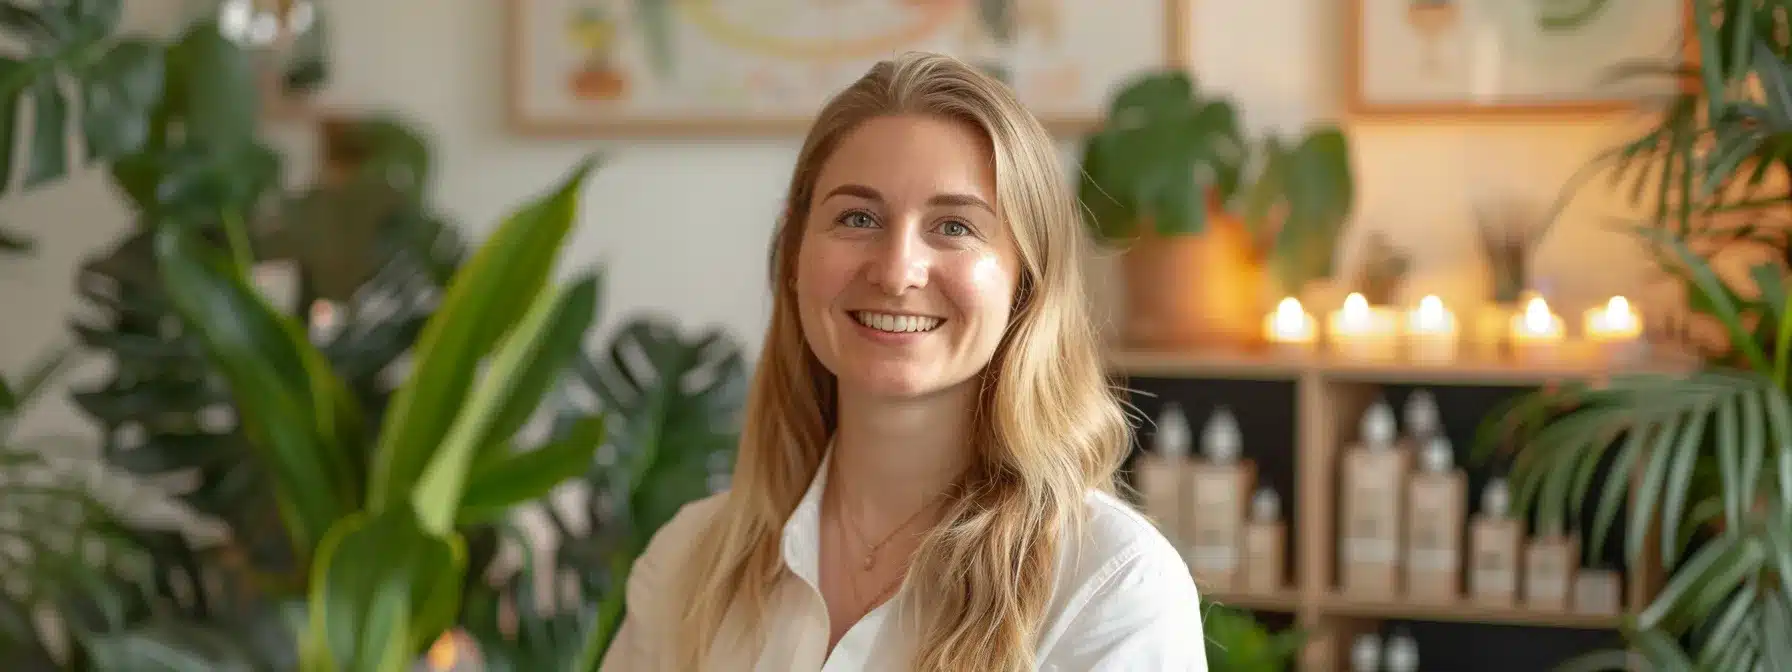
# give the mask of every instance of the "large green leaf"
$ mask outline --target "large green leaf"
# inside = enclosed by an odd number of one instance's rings
[[[422,530],[413,511],[402,503],[377,514],[358,513],[339,522],[321,544],[311,586],[309,627],[301,650],[304,672],[406,672],[420,651],[451,625],[459,607],[461,578],[466,562],[466,547],[458,535],[435,535]]]
[[[431,450],[425,470],[411,501],[425,529],[439,535],[448,532],[456,521],[471,469],[483,449],[506,443],[538,404],[574,354],[594,315],[596,279],[588,277],[567,288],[557,288],[534,297],[528,313],[500,343],[485,374],[468,393],[466,403],[452,420],[441,445]]]
[[[298,325],[269,305],[219,253],[194,240],[192,234],[175,227],[164,227],[157,236],[157,255],[169,294],[231,386],[243,424],[274,482],[295,547],[305,552],[338,520],[359,507],[365,481],[363,467],[351,447],[364,436],[358,409],[344,385]]]
[[[589,416],[579,420],[563,435],[535,449],[514,453],[491,453],[473,465],[459,509],[459,522],[463,525],[496,520],[519,504],[539,499],[559,485],[591,472],[595,452],[605,439],[603,416]]]
[[[69,157],[67,139],[71,129],[71,112],[79,109],[78,127],[88,159],[111,159],[137,150],[147,139],[148,118],[161,93],[164,67],[159,48],[142,39],[117,37],[122,0],[82,0],[78,2],[6,3],[0,13],[0,32],[26,48],[22,55],[0,59],[0,141],[0,185],[11,187],[13,173],[23,173],[23,186],[33,186],[64,177],[75,164]],[[33,111],[31,129],[18,135],[13,124],[21,106],[29,104]],[[22,171],[14,165],[15,157],[23,162]],[[77,106],[71,99],[71,94],[81,98]]]
[[[548,281],[555,259],[577,213],[579,190],[596,163],[588,159],[575,168],[557,188],[520,209],[492,233],[450,285],[441,307],[426,327],[417,348],[415,369],[406,385],[397,392],[382,425],[370,490],[370,503],[376,510],[412,495],[413,488],[462,409],[478,367],[508,329],[520,320]]]
[[[1235,111],[1230,100],[1204,100],[1197,94],[1193,77],[1182,70],[1147,73],[1128,82],[1113,98],[1105,125],[1086,141],[1079,194],[1098,233],[1109,239],[1131,235],[1136,225],[1116,218],[1150,220],[1161,235],[1198,233],[1205,229],[1209,194],[1223,202],[1231,197],[1242,162],[1242,144]]]
[[[1280,183],[1279,199],[1287,208],[1269,259],[1283,287],[1298,288],[1311,280],[1332,276],[1337,243],[1352,213],[1355,195],[1349,145],[1343,132],[1335,128],[1325,128],[1312,132],[1283,157],[1275,179]]]

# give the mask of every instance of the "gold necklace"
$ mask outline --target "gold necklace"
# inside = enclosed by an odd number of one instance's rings
[[[921,514],[931,509],[940,496],[936,495],[912,514],[875,545],[868,545],[861,567],[862,571],[870,571],[875,565],[878,552],[893,539],[900,532],[920,517]],[[865,536],[856,521],[851,521],[845,510],[843,502],[841,502],[841,519],[847,521],[863,546]],[[842,501],[836,498],[837,503]]]

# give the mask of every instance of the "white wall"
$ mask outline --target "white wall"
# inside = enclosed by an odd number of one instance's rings
[[[502,125],[502,0],[334,0],[336,72],[324,102],[337,107],[385,109],[405,113],[435,134],[438,201],[475,234],[489,230],[501,213],[557,180],[582,154],[600,149],[610,158],[585,195],[584,215],[566,264],[605,263],[608,282],[602,316],[609,322],[638,310],[664,310],[691,325],[724,324],[756,351],[767,307],[763,253],[799,139],[717,143],[545,141],[512,137]],[[1382,229],[1417,253],[1416,281],[1443,291],[1472,282],[1479,266],[1464,194],[1501,184],[1549,199],[1583,160],[1613,140],[1609,121],[1491,124],[1398,123],[1354,126],[1360,203],[1355,241],[1365,229]],[[1248,124],[1289,129],[1337,114],[1340,3],[1335,0],[1194,0],[1193,57],[1204,86],[1227,91],[1241,102]],[[96,174],[42,192],[0,199],[0,221],[38,231],[45,245],[36,262],[0,264],[0,306],[11,318],[0,322],[0,365],[13,372],[40,349],[64,337],[74,301],[70,283],[75,260],[113,239],[126,226],[125,213]],[[1626,238],[1596,231],[1603,193],[1595,188],[1543,248],[1538,269],[1564,295],[1590,297],[1633,290],[1639,266]],[[55,404],[32,416],[32,428],[79,428],[81,420],[64,405]],[[131,0],[133,11],[144,24],[168,21],[153,6],[174,7],[184,0]],[[1348,263],[1353,243],[1341,253]]]

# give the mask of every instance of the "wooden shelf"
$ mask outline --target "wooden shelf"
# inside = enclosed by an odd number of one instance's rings
[[[1330,615],[1371,618],[1479,623],[1582,629],[1617,629],[1620,619],[1617,615],[1576,613],[1571,611],[1530,609],[1520,606],[1504,608],[1475,604],[1467,601],[1435,603],[1412,601],[1382,601],[1362,599],[1333,594],[1327,597],[1320,610]]]
[[[1301,602],[1298,592],[1291,588],[1268,594],[1244,592],[1216,591],[1203,591],[1203,601],[1230,607],[1259,611],[1289,613],[1297,612]]]
[[[1697,363],[1671,352],[1653,352],[1649,358],[1621,363],[1586,354],[1569,354],[1554,361],[1521,361],[1507,357],[1465,357],[1448,364],[1351,361],[1322,353],[1291,353],[1262,349],[1219,351],[1121,349],[1108,351],[1109,372],[1121,377],[1165,380],[1260,381],[1287,383],[1285,421],[1293,429],[1293,455],[1274,457],[1285,468],[1292,467],[1292,479],[1278,483],[1291,532],[1287,549],[1291,584],[1271,595],[1218,590],[1207,594],[1208,601],[1258,611],[1293,614],[1295,625],[1309,633],[1298,670],[1321,672],[1346,669],[1349,638],[1378,619],[1475,623],[1583,630],[1615,630],[1620,624],[1619,616],[1523,608],[1492,608],[1468,602],[1432,603],[1412,601],[1397,593],[1375,601],[1338,593],[1336,559],[1338,464],[1342,446],[1355,438],[1362,413],[1388,386],[1533,387],[1576,381],[1594,382],[1614,375],[1646,372],[1675,373],[1693,370]],[[1623,600],[1633,610],[1646,604],[1660,585],[1660,569],[1648,564],[1628,569]],[[1152,389],[1157,383],[1125,382],[1126,387]],[[1271,410],[1278,425],[1285,415]]]
[[[1400,361],[1383,362],[1352,360],[1319,353],[1307,355],[1285,354],[1264,350],[1206,351],[1111,349],[1108,358],[1112,370],[1125,375],[1253,380],[1292,380],[1308,375],[1330,380],[1395,384],[1530,386],[1569,380],[1583,380],[1624,373],[1685,371],[1690,368],[1684,359],[1668,352],[1640,362],[1616,363],[1588,355],[1565,354],[1553,361],[1522,361],[1506,358],[1464,356],[1453,362],[1440,364]]]

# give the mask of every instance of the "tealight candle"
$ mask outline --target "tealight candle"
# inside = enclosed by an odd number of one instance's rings
[[[1328,316],[1328,340],[1333,353],[1350,358],[1366,360],[1392,360],[1398,358],[1398,341],[1399,323],[1393,314],[1384,308],[1370,306],[1362,293],[1350,293],[1340,308]]]
[[[1609,358],[1626,358],[1636,356],[1641,343],[1642,320],[1624,296],[1612,296],[1604,305],[1591,307],[1584,313],[1583,336],[1599,355]]]
[[[1562,318],[1552,313],[1543,297],[1534,296],[1527,302],[1523,311],[1511,317],[1510,328],[1510,339],[1514,355],[1522,361],[1548,361],[1555,358],[1565,335],[1565,328]]]
[[[1409,313],[1406,328],[1406,337],[1408,356],[1412,360],[1425,363],[1444,363],[1457,359],[1460,329],[1455,316],[1436,295],[1428,295],[1421,299],[1416,308]]]
[[[1317,326],[1313,317],[1304,310],[1300,302],[1291,296],[1281,300],[1273,312],[1265,316],[1263,328],[1265,340],[1277,348],[1302,353],[1309,351],[1317,342]]]

